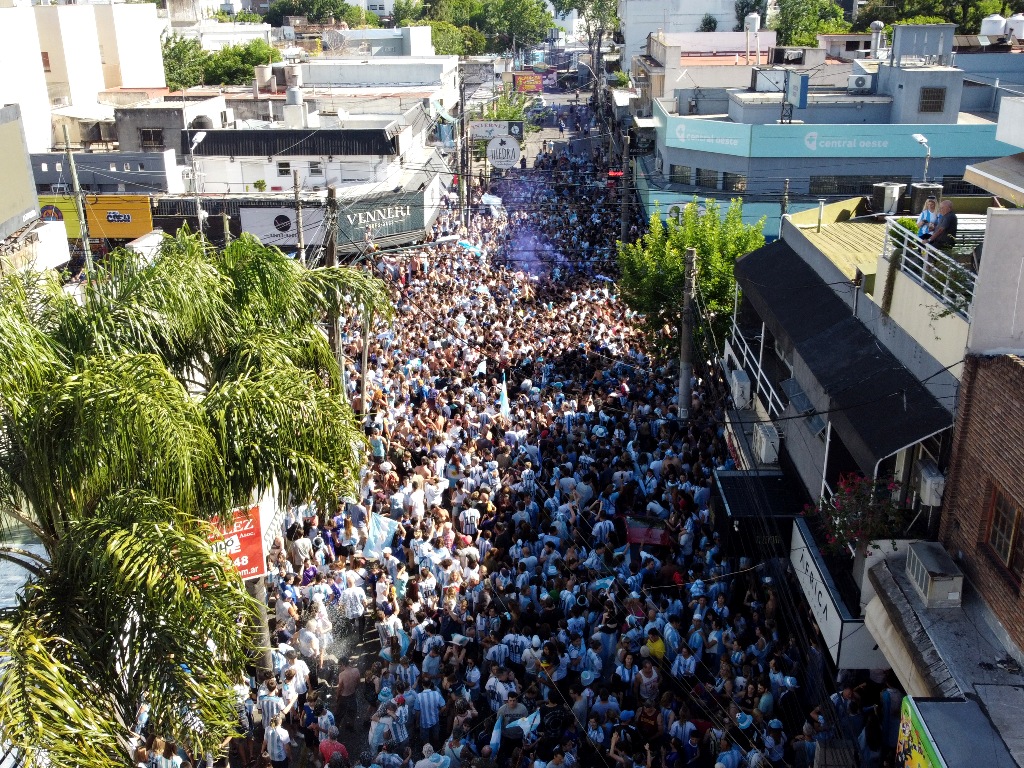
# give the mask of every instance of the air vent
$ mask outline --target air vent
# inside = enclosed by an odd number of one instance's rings
[[[942,546],[936,542],[915,542],[909,546],[907,560],[906,571],[927,608],[949,608],[960,607],[963,585],[963,573]]]
[[[778,431],[772,423],[757,423],[754,428],[753,439],[753,450],[756,460],[762,464],[776,464],[778,460],[780,437]]]
[[[848,91],[851,93],[869,93],[873,88],[873,75],[861,74],[859,75],[850,75],[848,79]]]
[[[745,371],[741,369],[730,372],[730,384],[733,403],[734,407],[738,409],[746,409],[750,407],[751,403],[751,387],[750,380]]]

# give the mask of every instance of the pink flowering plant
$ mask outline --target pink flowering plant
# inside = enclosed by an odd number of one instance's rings
[[[877,541],[890,539],[895,550],[895,540],[901,533],[905,524],[903,511],[897,503],[899,484],[890,478],[872,479],[856,473],[850,473],[841,476],[834,494],[829,500],[822,499],[816,507],[807,506],[805,514],[815,517],[821,528],[825,552],[836,553],[852,550],[881,549]]]

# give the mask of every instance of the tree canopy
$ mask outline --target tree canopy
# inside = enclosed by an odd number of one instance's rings
[[[643,315],[645,327],[653,338],[664,341],[679,327],[682,307],[682,294],[685,283],[685,250],[690,247],[696,248],[696,288],[694,302],[710,320],[711,328],[707,329],[720,345],[728,333],[734,298],[735,280],[733,271],[737,258],[764,245],[764,219],[753,225],[743,224],[741,199],[732,200],[723,218],[717,201],[710,199],[701,204],[695,199],[664,221],[659,210],[652,215],[648,231],[636,243],[619,243],[619,263],[621,274],[618,285],[624,299],[631,309]]]
[[[203,82],[203,71],[207,53],[202,48],[198,40],[184,38],[177,35],[164,36],[162,43],[162,52],[166,84],[170,90],[175,91],[196,86]]]
[[[777,31],[779,45],[817,47],[817,34],[839,34],[847,32],[851,29],[851,24],[845,21],[842,7],[832,0],[778,0],[778,11],[770,26]]]
[[[167,85],[172,91],[196,86],[202,83],[224,85],[249,83],[252,79],[254,67],[260,64],[281,61],[280,51],[261,40],[254,40],[244,44],[226,46],[215,53],[203,50],[198,40],[186,39],[173,34],[162,41],[162,51]]]
[[[344,21],[352,28],[364,26],[376,27],[380,24],[378,15],[363,10],[361,6],[347,3],[343,0],[276,0],[269,7],[265,20],[273,26],[278,27],[283,25],[284,17],[293,15],[304,16],[313,24],[323,24],[331,20]]]
[[[736,23],[732,30],[737,31],[743,31],[745,23],[746,16],[751,13],[758,13],[761,19],[762,26],[767,21],[767,0],[735,0],[735,11]]]
[[[204,63],[204,83],[209,84],[238,85],[251,83],[255,66],[272,62],[281,61],[282,57],[279,51],[262,40],[253,40],[245,44],[229,45],[208,55]]]
[[[500,42],[510,46],[514,41],[518,47],[533,45],[543,40],[549,30],[554,24],[554,18],[547,8],[544,0],[488,0],[486,4],[486,24],[489,32],[500,37]]]
[[[237,726],[236,684],[259,641],[260,605],[250,597],[231,562],[210,547],[211,521],[266,493],[314,499],[326,509],[343,493],[354,492],[364,437],[342,394],[338,364],[317,322],[325,313],[355,307],[391,313],[385,286],[366,272],[344,268],[307,269],[246,234],[221,252],[205,247],[202,239],[184,232],[167,240],[154,260],[117,250],[95,269],[76,296],[55,277],[25,272],[0,275],[0,531],[23,525],[43,544],[43,558],[1,542],[0,557],[23,568],[28,579],[14,606],[0,612],[0,716],[4,739],[26,756],[27,764],[95,768],[129,764],[128,741],[141,702],[148,700],[153,729],[198,754],[214,751]]]

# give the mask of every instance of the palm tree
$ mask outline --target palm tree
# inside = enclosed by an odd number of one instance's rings
[[[339,367],[318,322],[329,313],[370,310],[387,319],[392,311],[385,285],[367,272],[349,268],[307,269],[247,235],[218,253],[187,231],[167,240],[152,262],[118,251],[74,294],[50,276],[0,275],[0,523],[24,526],[40,540],[46,556],[0,544],[0,557],[24,568],[28,579],[13,608],[0,612],[0,734],[36,764],[94,767],[128,763],[128,735],[145,696],[154,728],[199,753],[216,749],[238,723],[234,685],[260,642],[264,606],[250,597],[232,564],[210,548],[211,520],[268,493],[315,500],[331,509],[340,495],[353,491],[364,438],[341,390]]]

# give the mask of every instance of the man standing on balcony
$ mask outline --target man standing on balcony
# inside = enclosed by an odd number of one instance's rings
[[[952,201],[944,200],[939,204],[939,216],[934,229],[928,240],[930,244],[938,248],[950,248],[954,243],[957,231],[957,217],[953,210]]]

